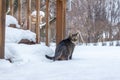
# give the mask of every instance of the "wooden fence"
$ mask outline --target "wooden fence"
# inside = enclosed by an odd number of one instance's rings
[[[39,28],[40,21],[39,17],[40,5],[40,0],[35,0],[36,2],[36,12],[37,10],[36,17],[36,31],[35,29],[36,36],[36,43],[39,43],[40,41],[40,26]],[[26,0],[27,2],[27,13],[26,11],[27,19],[27,29],[30,30],[31,30],[31,3],[32,5],[31,0]],[[22,24],[22,7],[21,9],[22,5],[22,0],[18,0],[18,14],[17,18],[20,25]],[[14,5],[14,0],[10,0],[10,15],[14,16],[14,8],[13,3]]]
[[[65,34],[64,36],[65,32],[65,19],[66,5],[66,0],[57,0],[56,3],[57,12],[56,10],[57,14],[56,15],[57,22],[56,20],[56,43],[60,43],[58,42],[60,41],[64,38]],[[36,20],[36,31],[35,29],[36,35],[36,43],[39,43],[40,41],[40,26],[39,28],[40,21],[39,15],[40,7],[40,0],[35,0],[36,2],[36,10],[37,12],[36,17],[37,15]],[[50,35],[48,34],[50,34],[49,19],[49,2],[51,1],[47,0],[46,1],[46,45],[49,45],[50,39]],[[31,0],[27,0],[27,15],[26,13],[27,17],[27,29],[31,30],[31,3],[32,5]],[[22,16],[21,12],[21,8],[22,4],[21,0],[18,0],[18,21],[20,25],[22,24],[21,17]],[[14,0],[10,0],[10,15],[14,15],[13,12],[14,12],[13,9],[14,8],[13,3]]]
[[[58,44],[65,36],[65,20],[66,4],[66,0],[56,0],[56,13],[57,11],[56,18],[56,43]],[[6,5],[6,0],[0,0],[0,58],[4,58],[4,52],[5,36],[5,25],[4,21],[5,23],[5,19],[6,11],[5,13],[6,7],[5,9]],[[40,20],[39,16],[40,6],[40,1],[42,0],[35,0],[36,2],[36,9],[37,13],[36,17],[37,15],[36,20],[36,31],[35,29],[36,35],[36,43],[39,43],[40,41],[40,26],[39,28]],[[49,46],[50,41],[50,37],[49,32],[50,34],[49,18],[49,2],[51,1],[47,0],[46,1],[46,45]],[[31,3],[32,5],[31,1],[32,0],[27,0],[27,29],[31,30]],[[22,0],[18,0],[18,21],[21,26],[22,24],[22,19],[21,15],[22,17],[21,11],[22,13]],[[14,5],[13,1],[15,0],[10,0],[10,15],[14,16],[14,8],[13,3]]]

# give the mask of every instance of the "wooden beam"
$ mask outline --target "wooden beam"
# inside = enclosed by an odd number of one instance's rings
[[[66,33],[66,6],[67,8],[66,3],[67,3],[66,0],[63,0],[63,15],[62,13],[63,17],[62,15],[63,21],[63,40],[65,37],[65,33],[66,35],[65,31]]]
[[[40,17],[39,19],[40,15],[40,0],[36,0],[36,12],[37,10],[36,15],[36,43],[40,43]]]
[[[31,30],[31,0],[27,0],[27,29],[30,30]]]
[[[49,0],[46,0],[46,45],[49,46],[50,46],[50,31],[49,18]]]
[[[21,26],[22,21],[21,20],[21,15],[22,17],[21,13],[22,15],[21,10],[22,4],[22,0],[18,0],[18,22]]]
[[[57,6],[56,10],[57,8],[56,15],[56,20],[57,18],[56,23],[56,41],[57,45],[61,40],[63,40],[65,36],[65,25],[66,19],[65,21],[66,17],[65,19],[66,15],[66,0],[57,0],[56,8]]]
[[[5,47],[4,49],[5,45],[5,17],[6,13],[5,15],[6,11],[6,0],[0,0],[0,59],[3,59],[4,58],[5,50],[4,51]]]
[[[13,17],[14,11],[14,0],[10,0],[10,15],[12,15]]]

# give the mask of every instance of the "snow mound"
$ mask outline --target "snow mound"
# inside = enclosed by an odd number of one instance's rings
[[[15,24],[17,28],[20,28],[20,24],[19,26],[17,19],[14,17],[10,15],[6,15],[6,27],[7,27],[11,24]]]
[[[17,28],[6,27],[6,32],[5,39],[6,37],[5,42],[10,43],[17,43],[23,39],[27,39],[34,42],[36,41],[36,34],[28,30],[16,29]]]
[[[32,61],[39,61],[42,62],[47,61],[49,60],[45,58],[46,53],[48,55],[54,54],[53,50],[46,46],[40,45],[41,44],[32,45],[20,44],[12,43],[8,43],[10,44],[6,44],[5,50],[6,49],[5,55],[5,59],[9,59],[13,62],[19,62],[24,63]]]

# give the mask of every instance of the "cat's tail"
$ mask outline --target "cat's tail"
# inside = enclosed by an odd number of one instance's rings
[[[47,55],[44,56],[48,59],[53,60],[54,60],[54,57],[51,57]]]

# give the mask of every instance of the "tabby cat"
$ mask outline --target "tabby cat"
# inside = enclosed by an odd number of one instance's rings
[[[74,34],[70,34],[68,38],[61,41],[57,46],[55,51],[55,55],[52,57],[51,57],[47,55],[45,55],[46,57],[47,58],[54,61],[59,60],[67,60],[72,59],[72,55],[75,47],[75,45],[78,40],[78,35],[79,33],[78,32]]]

